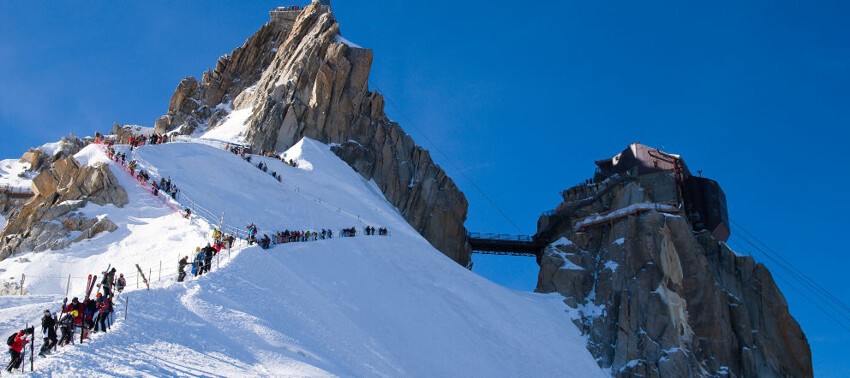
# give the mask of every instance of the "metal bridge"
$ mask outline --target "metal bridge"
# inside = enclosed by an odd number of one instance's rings
[[[539,262],[547,243],[541,240],[535,240],[531,235],[516,235],[489,233],[467,232],[468,241],[472,249],[472,253],[501,255],[522,256],[532,256],[537,258]]]

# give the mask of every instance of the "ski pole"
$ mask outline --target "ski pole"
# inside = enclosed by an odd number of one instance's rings
[[[31,368],[31,373],[34,369],[34,332],[33,332],[31,344],[31,352],[30,356]]]

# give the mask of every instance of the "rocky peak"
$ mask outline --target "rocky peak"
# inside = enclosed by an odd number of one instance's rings
[[[728,234],[721,225],[725,220],[725,197],[707,196],[688,187],[690,175],[680,157],[657,151],[642,156],[638,150],[634,156],[618,155],[618,164],[602,164],[595,178],[563,192],[564,202],[551,214],[540,218],[538,234],[556,239],[546,250],[541,262],[537,292],[559,292],[570,306],[579,308],[582,315],[576,324],[588,338],[588,347],[599,363],[617,376],[813,376],[811,354],[806,337],[789,312],[784,298],[768,270],[748,256],[737,255],[722,242]],[[709,213],[717,215],[717,224],[711,223]],[[666,159],[668,163],[654,163],[653,159]]]
[[[304,137],[335,145],[332,150],[368,180],[374,180],[389,201],[398,208],[407,221],[447,256],[464,265],[468,263],[470,253],[463,224],[467,213],[467,199],[440,167],[434,163],[427,151],[416,145],[410,136],[385,115],[383,96],[367,87],[373,52],[356,46],[340,37],[339,26],[326,2],[314,2],[299,12],[289,31],[275,44],[259,44],[258,40],[277,41],[280,36],[260,37],[271,33],[261,30],[246,43],[260,59],[238,61],[232,57],[213,72],[247,72],[242,66],[251,66],[251,72],[262,65],[262,74],[255,80],[242,79],[240,86],[228,87],[227,96],[221,96],[220,104],[232,98],[232,109],[250,109],[246,139],[256,151],[284,151]],[[206,95],[214,81],[195,82],[184,78],[172,99],[172,106],[177,110],[170,119],[202,119],[195,115],[202,107],[222,109],[214,104],[219,97]],[[163,129],[174,130],[181,122],[170,121]],[[207,119],[210,127],[215,127],[214,121],[221,118],[213,114]],[[197,102],[185,99],[202,99]]]

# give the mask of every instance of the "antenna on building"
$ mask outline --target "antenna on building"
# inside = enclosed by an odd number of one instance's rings
[[[700,168],[698,171],[699,176],[702,177],[702,172],[703,172]]]

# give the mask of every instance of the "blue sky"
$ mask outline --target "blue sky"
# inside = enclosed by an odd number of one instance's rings
[[[483,232],[534,233],[539,214],[558,205],[558,192],[592,175],[593,160],[612,156],[634,140],[683,155],[689,166],[720,182],[727,196],[731,218],[841,300],[850,303],[845,270],[850,263],[846,239],[850,204],[845,198],[850,176],[844,164],[850,114],[850,28],[846,22],[850,4],[839,1],[787,1],[690,3],[670,1],[637,2],[563,1],[531,3],[480,1],[446,3],[366,0],[333,2],[345,38],[376,51],[371,80],[388,98],[387,111],[449,172],[470,200],[469,229]],[[79,136],[110,129],[112,122],[150,124],[163,112],[181,77],[199,75],[264,24],[275,2],[78,2],[58,3],[2,1],[0,5],[0,133],[0,156],[7,158],[72,132]],[[850,376],[850,364],[842,361],[850,343],[850,332],[818,309],[819,304],[771,261],[755,255],[771,269],[812,346],[817,375]],[[537,277],[533,259],[475,256],[475,271],[509,287],[531,290]],[[506,220],[475,187],[480,187],[511,219]],[[848,312],[831,314],[850,326]],[[733,236],[732,245],[744,245]]]

